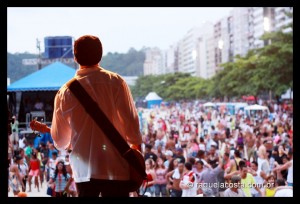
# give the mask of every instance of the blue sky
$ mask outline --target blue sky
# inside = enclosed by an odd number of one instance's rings
[[[152,47],[158,47],[162,49],[166,49],[172,44],[179,40],[194,26],[200,26],[203,22],[208,21],[213,23],[222,18],[227,16],[232,8],[228,7],[155,7],[150,8],[142,7],[107,7],[103,8],[99,7],[95,8],[86,7],[82,8],[54,7],[36,7],[32,8],[30,7],[22,8],[15,7],[11,8],[7,8],[7,17],[8,21],[7,34],[8,38],[7,41],[8,53],[24,52],[37,53],[36,43],[36,39],[40,39],[42,52],[44,51],[44,37],[49,36],[71,36],[75,39],[82,35],[89,34],[95,35],[99,37],[103,44],[104,54],[108,52],[127,52],[130,47],[140,50],[143,46]]]

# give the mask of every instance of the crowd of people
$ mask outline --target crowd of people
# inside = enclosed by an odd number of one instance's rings
[[[143,137],[142,152],[144,156],[147,176],[148,180],[144,182],[140,189],[140,194],[150,197],[262,197],[293,196],[293,108],[284,104],[278,104],[274,102],[266,103],[271,111],[270,115],[264,115],[257,111],[248,116],[242,109],[231,115],[227,108],[204,108],[201,103],[194,101],[178,103],[147,109],[139,108],[140,127]],[[12,133],[8,136],[9,190],[16,196],[21,192],[30,192],[33,184],[38,190],[43,184],[49,187],[46,193],[54,197],[76,197],[77,193],[69,161],[70,151],[57,151],[51,141],[41,142],[37,145],[27,141],[23,137],[19,137],[16,122],[12,126]]]
[[[293,190],[293,107],[285,103],[265,102],[261,105],[269,106],[270,114],[266,114],[262,111],[254,111],[247,115],[242,108],[232,115],[225,107],[206,108],[200,103],[195,101],[179,103],[168,106],[157,107],[151,110],[139,110],[141,129],[143,136],[143,149],[149,181],[146,190],[146,196],[192,197],[196,196],[215,197],[261,197],[292,196]]]
[[[70,151],[58,151],[54,146],[53,142],[49,140],[45,143],[42,141],[36,140],[40,142],[34,144],[31,140],[27,140],[23,135],[17,138],[18,140],[10,135],[8,139],[8,185],[8,192],[12,191],[14,196],[23,197],[28,192],[32,192],[32,183],[39,193],[55,197],[76,197],[77,193],[75,182],[72,178],[72,170],[69,161],[69,157]],[[40,189],[44,185],[46,185],[47,192],[41,192]],[[15,129],[15,126],[11,127]]]

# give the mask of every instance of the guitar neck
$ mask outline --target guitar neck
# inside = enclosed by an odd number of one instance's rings
[[[42,133],[50,133],[51,130],[47,125],[34,120],[30,122],[30,126],[33,131],[38,131]]]

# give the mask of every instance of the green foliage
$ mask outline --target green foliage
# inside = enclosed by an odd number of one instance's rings
[[[10,79],[11,84],[12,83],[36,71],[37,71],[37,65],[30,66],[26,66],[22,64],[22,59],[25,59],[36,58],[37,56],[33,54],[25,53],[19,53],[15,54],[7,53],[7,75]]]
[[[109,52],[107,55],[102,58],[100,65],[104,68],[111,71],[115,72],[123,76],[139,76],[143,75],[143,65],[145,58],[145,52],[144,54],[143,50],[137,52],[134,48],[130,48],[128,52],[124,54],[120,53],[113,53]]]
[[[123,76],[139,76],[143,75],[143,65],[145,58],[145,54],[143,50],[137,51],[131,47],[128,52],[124,54],[118,53],[109,53],[101,59],[101,66],[106,69],[117,73]],[[37,70],[37,65],[32,66],[28,66],[22,65],[22,59],[28,59],[37,57],[36,55],[27,53],[15,54],[7,53],[8,60],[7,69],[7,74],[10,78],[12,83],[32,73]]]

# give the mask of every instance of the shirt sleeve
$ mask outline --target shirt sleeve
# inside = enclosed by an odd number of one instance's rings
[[[71,129],[67,118],[63,115],[63,111],[64,107],[63,108],[62,100],[65,100],[64,95],[60,91],[56,94],[55,98],[53,116],[51,130],[51,134],[54,144],[55,147],[59,150],[64,150],[69,146],[71,139]]]
[[[116,99],[117,116],[120,123],[119,125],[123,126],[123,128],[119,128],[124,130],[123,135],[125,136],[128,143],[136,145],[140,145],[142,143],[142,139],[139,126],[139,122],[138,115],[132,96],[128,86],[124,80],[122,79],[121,87],[119,89]]]

